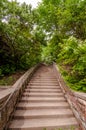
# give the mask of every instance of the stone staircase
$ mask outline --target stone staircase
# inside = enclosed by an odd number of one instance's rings
[[[20,101],[17,105],[16,110],[14,114],[14,116],[11,122],[10,123],[8,130],[45,130],[45,128],[48,130],[79,130],[79,126],[77,121],[73,114],[72,110],[71,110],[69,105],[66,99],[63,94],[58,81],[57,80],[54,74],[52,69],[49,67],[43,66],[37,70],[33,76],[30,82],[27,86],[24,92]]]

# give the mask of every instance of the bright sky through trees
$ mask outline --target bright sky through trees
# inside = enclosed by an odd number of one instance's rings
[[[36,8],[39,2],[41,2],[41,0],[16,0],[21,3],[25,2],[27,4],[31,4],[33,8]],[[13,0],[8,0],[11,1]]]

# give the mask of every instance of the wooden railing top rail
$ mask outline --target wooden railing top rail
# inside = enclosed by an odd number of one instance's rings
[[[12,88],[9,89],[8,87],[8,89],[0,91],[0,101],[6,96],[10,94],[12,92]]]
[[[83,93],[75,92],[68,87],[62,77],[56,64],[54,62],[53,66],[54,72],[55,73],[60,86],[62,89],[65,96],[71,107],[71,108],[73,111],[76,117],[79,122],[81,128],[79,129],[82,130],[86,130],[86,93]]]
[[[19,89],[26,79],[27,77],[33,69],[32,67],[31,69],[27,71],[24,75],[19,78],[19,80],[17,80],[17,82],[12,86],[13,90],[12,90],[10,95],[9,98],[8,97],[5,103],[2,107],[1,109],[0,107],[0,112],[3,108],[4,110],[4,108],[8,102],[9,100],[12,96],[15,91]]]
[[[1,109],[3,105],[6,101],[11,93],[13,89],[12,87],[1,91],[0,94],[0,109]]]
[[[65,91],[68,91],[75,95],[79,98],[81,98],[81,99],[86,101],[86,93],[82,92],[84,93],[80,92],[76,92],[70,89],[71,88],[67,86],[63,78],[62,77],[61,72],[60,74],[58,66],[54,63],[55,68],[56,68],[59,73],[59,78],[60,76],[59,80],[61,84],[62,81],[64,83],[64,87]]]
[[[86,93],[74,92],[75,95],[79,98],[86,101]]]
[[[33,67],[24,74],[12,87],[13,89],[11,93],[4,104],[3,105],[0,109],[0,130],[3,130],[5,128],[6,130],[7,126],[6,125],[9,120],[10,116],[14,110],[17,102],[20,98],[28,82],[31,78],[33,74],[40,65],[39,63],[38,65],[37,65],[34,67]]]

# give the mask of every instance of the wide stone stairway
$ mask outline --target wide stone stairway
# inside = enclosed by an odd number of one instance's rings
[[[73,113],[61,89],[58,81],[55,76],[51,67],[43,66],[37,70],[31,79],[26,88],[19,103],[17,104],[16,109],[14,113],[14,116],[11,122],[10,123],[8,130],[47,130],[79,130],[78,122],[77,121],[73,114]]]

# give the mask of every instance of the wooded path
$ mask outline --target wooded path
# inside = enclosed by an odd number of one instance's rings
[[[16,109],[14,113],[14,116],[10,123],[8,130],[42,130],[45,128],[47,128],[47,130],[58,130],[61,128],[62,128],[61,130],[79,130],[79,126],[77,120],[74,115],[62,91],[58,81],[53,71],[52,67],[42,66],[34,73],[34,74],[31,79],[26,88],[22,96],[22,97],[18,103]]]

